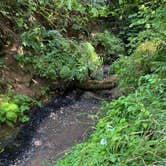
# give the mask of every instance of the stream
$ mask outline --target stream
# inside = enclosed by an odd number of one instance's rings
[[[46,165],[46,163],[55,163],[57,159],[61,158],[64,154],[70,150],[72,146],[78,143],[87,139],[87,138],[93,130],[93,127],[96,123],[96,114],[99,110],[102,100],[97,98],[93,96],[93,93],[89,92],[80,92],[73,90],[73,91],[61,96],[56,97],[50,102],[44,106],[40,108],[33,110],[33,115],[30,121],[21,127],[12,141],[5,147],[3,152],[0,155],[0,166],[39,166]]]

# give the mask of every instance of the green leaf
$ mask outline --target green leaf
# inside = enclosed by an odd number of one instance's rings
[[[72,0],[67,0],[67,6],[70,11],[72,8]]]
[[[71,76],[70,75],[70,68],[67,66],[63,66],[60,72],[61,77],[64,78]]]
[[[12,122],[15,122],[16,123],[17,118],[17,114],[13,112],[7,112],[6,115],[6,119]]]

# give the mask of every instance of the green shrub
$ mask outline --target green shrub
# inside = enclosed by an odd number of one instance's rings
[[[96,49],[97,49],[99,50],[96,50],[100,52],[102,57],[103,57],[105,63],[110,63],[114,61],[118,58],[124,55],[125,53],[124,45],[122,41],[114,35],[111,33],[107,31],[102,32],[104,33],[96,33],[92,39],[93,44]]]
[[[111,66],[111,71],[116,74],[119,78],[119,86],[121,90],[128,93],[134,90],[138,87],[138,81],[141,76],[155,72],[161,72],[164,74],[166,70],[165,69],[166,60],[165,55],[165,44],[164,42],[153,40],[155,41],[146,41],[139,46],[134,53],[130,56],[126,56],[122,57]],[[162,68],[163,71],[159,70]]]
[[[96,53],[92,45],[88,42],[81,42],[80,44],[74,40],[63,37],[58,31],[54,30],[46,30],[40,27],[33,27],[35,28],[24,33],[22,41],[24,47],[26,48],[26,52],[20,52],[20,54],[17,58],[21,63],[28,64],[32,64],[37,73],[42,77],[49,79],[56,80],[62,79],[73,80],[77,80],[81,81],[88,78],[92,74],[98,71],[100,67],[102,62]],[[31,55],[33,50],[34,50],[33,56]]]
[[[21,122],[23,123],[28,121],[29,119],[27,115],[24,113],[27,111],[33,106],[37,104],[39,105],[39,103],[32,99],[24,95],[13,95],[5,96],[1,95],[0,98],[0,124],[4,124],[5,123],[10,126],[12,126],[17,122]]]
[[[89,140],[76,146],[60,160],[55,164],[58,166],[80,166],[78,165],[87,166],[98,166],[122,165],[126,166],[131,165],[133,166],[138,165],[166,165],[166,141],[165,137],[166,123],[166,58],[165,40],[162,41],[157,38],[153,38],[153,40],[145,41],[139,45],[132,55],[122,57],[112,65],[112,70],[119,78],[119,88],[127,94],[121,97],[117,100],[103,103],[101,110],[102,117],[97,124],[95,132],[91,136]]]
[[[129,52],[133,51],[136,48],[143,42],[146,40],[153,40],[157,38],[157,39],[161,40],[165,40],[166,34],[165,27],[166,29],[166,24],[164,20],[166,19],[165,10],[166,10],[166,6],[164,1],[159,0],[155,0],[148,3],[142,3],[138,1],[141,4],[137,6],[134,7],[137,8],[136,12],[132,14],[131,13],[128,15],[128,19],[130,23],[128,27],[128,29],[127,33],[128,39],[127,39],[129,43],[128,44]]]
[[[139,79],[140,86],[135,93],[131,94],[126,97],[121,97],[117,100],[110,103],[108,102],[104,103],[102,107],[102,111],[107,112],[105,116],[101,119],[99,121],[96,127],[96,130],[89,140],[87,142],[80,144],[73,148],[71,152],[63,159],[56,163],[57,166],[80,166],[78,165],[87,166],[96,166],[125,165],[123,166],[132,165],[166,165],[166,141],[165,137],[166,121],[166,79],[161,79],[158,75],[152,74],[154,75],[147,75]]]

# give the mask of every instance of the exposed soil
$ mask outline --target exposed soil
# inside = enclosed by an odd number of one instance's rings
[[[1,57],[0,56],[0,60],[4,62],[5,66],[5,67],[0,69],[0,91],[1,93],[5,93],[8,91],[13,92],[16,94],[23,94],[33,98],[38,99],[40,98],[42,94],[41,93],[42,89],[45,87],[46,83],[46,81],[42,79],[38,78],[40,77],[33,78],[33,71],[31,66],[31,68],[32,72],[26,72],[26,68],[22,65],[19,64],[16,60],[17,53],[15,51],[7,50],[5,54]]]

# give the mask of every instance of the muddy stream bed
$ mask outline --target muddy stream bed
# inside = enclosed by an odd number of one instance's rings
[[[72,146],[82,141],[86,140],[92,131],[94,126],[96,122],[96,115],[99,110],[102,100],[99,96],[99,98],[94,97],[93,93],[89,92],[81,92],[73,91],[69,93],[55,98],[50,102],[41,108],[35,109],[30,121],[23,126],[18,129],[16,128],[17,133],[13,138],[8,144],[0,155],[0,166],[38,166],[47,165],[47,163],[55,163],[57,159],[61,158],[65,153],[70,150]]]

